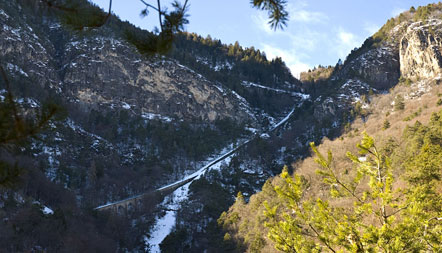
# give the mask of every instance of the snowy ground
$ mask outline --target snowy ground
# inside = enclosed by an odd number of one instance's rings
[[[229,164],[232,157],[237,150],[252,140],[248,140],[227,152],[221,152],[222,154],[199,170],[181,180],[157,189],[157,191],[170,187],[173,185],[178,185],[191,178],[193,178],[191,181],[176,189],[171,195],[167,196],[161,204],[161,207],[165,210],[167,210],[164,216],[158,217],[156,218],[156,222],[150,234],[150,237],[145,236],[145,251],[155,253],[161,252],[159,246],[160,244],[172,230],[176,222],[176,214],[182,202],[188,198],[190,184],[195,180],[201,177],[206,171],[213,170],[220,170],[222,164]],[[295,107],[286,117],[270,128],[270,132],[285,123],[291,117],[295,110]]]
[[[157,220],[151,232],[150,239],[145,235],[145,252],[157,253],[161,252],[159,246],[160,244],[172,230],[175,225],[176,221],[176,214],[180,206],[183,201],[187,200],[189,192],[189,186],[194,181],[191,181],[186,184],[182,186],[177,189],[170,195],[165,198],[161,204],[163,209],[167,210],[165,215],[161,217],[157,217]],[[233,154],[221,160],[217,159],[218,161],[215,163],[210,163],[199,170],[190,176],[196,176],[196,180],[207,171],[212,170],[219,170],[222,164],[229,164]]]
[[[176,221],[176,210],[180,208],[180,203],[186,199],[187,199],[189,191],[189,185],[192,183],[190,182],[174,191],[171,195],[167,196],[161,204],[167,210],[165,215],[163,217],[157,218],[157,221],[154,227],[151,231],[151,235],[149,239],[146,235],[145,238],[145,245],[146,243],[145,251],[154,253],[161,252],[159,245],[164,239],[172,230],[175,225]]]

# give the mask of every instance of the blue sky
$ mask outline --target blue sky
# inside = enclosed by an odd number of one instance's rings
[[[197,33],[205,37],[209,34],[227,44],[237,41],[244,47],[252,46],[265,52],[269,59],[280,55],[294,75],[298,76],[300,72],[318,65],[335,65],[339,58],[343,60],[352,49],[361,45],[365,39],[378,30],[388,19],[413,6],[425,5],[436,1],[414,0],[288,0],[288,9],[290,16],[288,26],[283,30],[272,31],[267,23],[267,13],[251,8],[250,0],[190,0],[190,24],[186,26],[186,31]],[[153,11],[147,18],[141,18],[139,14],[144,5],[138,0],[113,0],[113,12],[122,19],[149,30],[158,25],[157,17]],[[107,8],[108,0],[90,0],[103,8]],[[146,2],[157,3],[152,0],[146,0]],[[169,1],[162,0],[165,4]]]

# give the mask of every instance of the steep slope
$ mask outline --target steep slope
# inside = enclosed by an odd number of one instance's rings
[[[234,72],[210,75],[218,70],[201,71],[189,62],[179,63],[173,56],[157,57],[146,57],[138,53],[134,46],[126,41],[124,30],[128,28],[144,32],[112,16],[106,26],[94,30],[74,31],[62,25],[56,14],[33,2],[0,0],[0,64],[5,68],[12,85],[13,94],[21,110],[26,113],[45,106],[47,102],[54,102],[63,109],[58,116],[39,137],[17,149],[1,150],[0,157],[18,163],[26,172],[15,190],[2,189],[0,200],[2,221],[10,221],[0,225],[0,230],[10,243],[0,242],[8,251],[69,250],[83,252],[87,249],[106,252],[131,250],[138,251],[144,248],[143,238],[148,232],[161,199],[153,197],[144,201],[139,209],[125,217],[117,217],[108,213],[97,215],[92,209],[100,204],[141,193],[180,179],[201,167],[208,158],[268,127],[275,119],[300,106],[309,98],[296,87],[297,80],[292,77],[282,61],[272,65],[275,82],[243,85],[245,81],[254,81],[253,74],[244,72],[246,68],[233,68]],[[0,85],[0,101],[4,103],[7,92],[2,79]],[[34,224],[41,236],[33,237],[27,224]],[[222,75],[230,75],[235,82],[223,80]],[[246,89],[253,103],[237,93],[245,94]],[[285,106],[273,105],[273,101],[280,101]],[[54,212],[41,212],[50,207]],[[14,231],[22,231],[18,238]],[[272,105],[270,110],[262,105]],[[93,238],[94,242],[89,242],[87,237]],[[287,80],[294,83],[288,87]],[[272,116],[262,112],[267,110]]]
[[[170,54],[170,57],[176,59],[181,63],[194,69],[213,81],[222,83],[246,99],[252,106],[261,110],[273,116],[277,116],[291,109],[293,105],[298,103],[301,98],[298,93],[302,91],[300,82],[291,75],[290,71],[280,57],[271,60],[267,59],[265,53],[255,49],[254,47],[246,48],[241,47],[237,41],[235,44],[225,45],[219,40],[214,39],[209,36],[205,38],[193,33],[183,33],[178,36],[174,44],[175,48]]]
[[[17,97],[36,102],[34,106],[40,106],[48,99],[56,100],[66,108],[69,113],[66,121],[60,122],[55,126],[58,130],[51,132],[47,142],[37,144],[35,152],[40,149],[49,156],[47,173],[54,180],[60,172],[58,168],[66,166],[74,170],[76,175],[70,175],[72,181],[80,180],[75,186],[82,188],[81,176],[95,160],[101,160],[102,154],[112,153],[118,157],[104,166],[121,168],[146,159],[148,150],[155,148],[155,144],[151,145],[146,144],[153,137],[148,133],[135,133],[135,125],[149,130],[148,121],[154,121],[150,125],[160,124],[157,128],[164,127],[157,121],[172,122],[179,125],[181,121],[193,122],[210,125],[225,120],[238,123],[256,121],[246,104],[233,93],[222,89],[221,85],[215,85],[191,70],[171,60],[161,59],[147,59],[137,53],[133,47],[116,35],[112,35],[112,30],[106,27],[98,31],[93,31],[86,35],[71,33],[63,28],[51,15],[48,19],[29,15],[29,10],[20,7],[17,2],[3,2],[4,9],[1,14],[2,27],[1,40],[2,62],[10,72],[14,83],[20,83],[13,87]],[[89,149],[98,156],[87,157],[79,150],[85,148]],[[205,126],[195,126],[194,135],[198,129]],[[126,132],[122,139],[117,136]],[[112,36],[103,37],[104,33]],[[111,124],[106,126],[104,120]],[[77,141],[73,143],[68,140]]]
[[[405,34],[400,43],[400,58],[401,66],[400,68],[402,76],[405,78],[417,79],[422,78],[430,78],[441,75],[442,60],[441,51],[441,40],[442,36],[441,32],[442,22],[440,19],[430,19],[425,22],[422,21],[413,23],[407,27]]]
[[[439,131],[441,106],[441,95],[440,76],[441,4],[434,4],[404,13],[395,19],[390,20],[377,34],[367,40],[362,47],[352,52],[342,66],[337,65],[329,80],[311,84],[317,86],[308,88],[317,96],[313,104],[314,116],[310,120],[328,120],[331,124],[321,133],[335,139],[323,139],[319,148],[324,155],[330,148],[334,154],[333,166],[338,169],[339,175],[345,177],[352,168],[352,161],[344,159],[346,150],[356,153],[355,146],[360,140],[362,130],[373,136],[380,147],[392,157],[393,166],[400,185],[409,187],[419,181],[410,181],[409,175],[417,172],[409,172],[410,168],[418,171],[420,167],[411,167],[406,163],[415,158],[406,154],[420,154],[420,146],[413,141],[423,141],[414,135],[410,131],[419,136],[427,131]],[[219,221],[228,234],[221,234],[226,242],[226,247],[239,247],[241,251],[264,252],[275,252],[274,243],[266,237],[269,230],[262,225],[266,219],[264,201],[268,201],[270,206],[281,205],[273,188],[284,184],[280,176],[267,181],[260,192],[250,197],[237,197],[235,204],[228,211],[222,215]],[[291,170],[302,175],[308,182],[308,189],[305,199],[327,196],[329,188],[315,172],[318,166],[311,157],[291,164]],[[428,160],[433,166],[430,173],[440,173],[442,169],[440,161],[436,160]],[[310,134],[303,141],[315,141],[320,134]],[[293,120],[292,125],[287,127],[287,132],[293,132],[298,122]],[[431,10],[424,19],[420,14],[424,9]],[[436,136],[432,143],[440,146],[440,140]],[[437,182],[440,192],[440,177]],[[429,127],[422,127],[429,123]]]
[[[37,23],[31,24],[23,17],[25,13],[15,13],[10,16],[3,11],[2,20],[2,48],[4,61],[15,69],[22,70],[21,74],[30,79],[34,79],[42,85],[47,84],[62,95],[70,102],[78,102],[84,109],[117,107],[131,109],[138,115],[147,114],[160,114],[164,116],[190,120],[200,119],[210,121],[227,117],[235,120],[242,121],[252,120],[247,112],[234,95],[224,93],[217,87],[189,69],[170,60],[144,58],[132,47],[120,37],[113,34],[111,29],[105,26],[102,30],[90,32],[87,36],[80,34],[70,34],[54,19],[46,21],[39,26],[47,25],[50,29],[39,27]],[[9,10],[15,6],[9,6]]]

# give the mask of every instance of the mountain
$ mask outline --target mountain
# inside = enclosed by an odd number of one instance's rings
[[[415,132],[437,135],[426,130],[425,124],[437,125],[437,119],[430,119],[433,112],[440,112],[441,31],[440,4],[412,9],[389,21],[359,48],[351,52],[342,64],[312,71],[301,82],[292,76],[280,58],[269,60],[264,53],[254,48],[243,48],[238,44],[224,45],[219,40],[190,33],[183,33],[177,36],[171,52],[164,56],[143,55],[137,42],[151,35],[112,15],[105,26],[95,29],[72,30],[62,22],[64,17],[40,4],[24,0],[14,1],[0,0],[0,64],[6,69],[15,100],[25,116],[53,102],[63,109],[39,136],[15,148],[1,149],[0,158],[25,169],[21,181],[14,189],[1,189],[0,200],[1,233],[0,247],[9,252],[32,251],[113,252],[117,251],[136,252],[148,251],[155,227],[159,220],[170,222],[173,229],[162,242],[156,242],[163,252],[177,252],[274,251],[274,243],[266,237],[268,230],[264,226],[263,201],[281,205],[272,187],[282,182],[278,174],[285,165],[311,180],[311,194],[325,194],[325,187],[312,172],[314,167],[308,146],[309,142],[323,143],[318,147],[322,151],[330,147],[338,158],[344,150],[351,150],[364,129],[383,145],[394,137],[392,147],[395,166],[403,168],[404,153],[419,153],[420,139],[413,134],[402,138],[403,128],[418,121],[425,125],[415,123]],[[236,150],[213,168],[172,193],[155,194],[153,190],[185,178],[228,150]],[[135,196],[147,193],[138,207],[121,215],[111,212],[94,210],[97,206]],[[7,91],[3,79],[0,83],[0,101],[6,102]],[[86,1],[75,0],[92,8],[97,8]],[[177,215],[168,221],[172,213]]]
[[[155,217],[160,211],[157,205],[162,200],[161,196],[145,200],[142,207],[131,214],[132,219],[109,213],[98,214],[93,208],[99,205],[149,191],[180,179],[196,171],[205,164],[207,159],[268,128],[294,108],[301,106],[308,98],[281,59],[270,61],[254,49],[244,49],[236,44],[235,54],[229,56],[229,46],[218,43],[214,45],[183,35],[176,39],[175,50],[166,56],[142,55],[127,37],[129,32],[141,37],[150,34],[112,16],[104,27],[79,31],[66,26],[60,13],[39,2],[1,0],[0,5],[0,64],[6,70],[13,95],[23,117],[29,117],[52,102],[62,109],[39,136],[15,148],[1,149],[1,159],[22,168],[21,181],[15,189],[1,189],[2,220],[9,221],[0,226],[1,233],[6,239],[1,241],[2,248],[8,251],[112,251],[128,249],[138,251],[144,249],[144,236],[148,234]],[[8,94],[3,78],[0,82],[0,100],[4,103]],[[206,64],[210,62],[227,61],[230,67],[222,68]],[[266,76],[257,78],[254,71],[265,69]],[[79,0],[76,2],[96,8],[87,1]],[[39,236],[35,237],[30,226],[39,231]],[[208,55],[219,58],[209,60]]]
[[[361,140],[361,133],[365,131],[374,138],[379,150],[390,156],[395,180],[394,188],[402,187],[411,192],[416,187],[429,187],[430,196],[423,203],[431,203],[427,210],[428,214],[440,211],[440,190],[441,184],[440,177],[431,175],[440,175],[442,168],[440,157],[441,142],[439,137],[441,129],[440,118],[442,111],[441,88],[440,84],[442,63],[440,55],[441,27],[441,4],[431,4],[417,9],[413,8],[388,21],[376,34],[366,40],[363,45],[349,55],[343,65],[337,65],[328,78],[314,80],[310,78],[303,86],[313,94],[313,116],[308,121],[329,120],[322,130],[326,137],[321,140],[313,135],[302,140],[319,142],[318,150],[324,155],[328,150],[334,152],[332,165],[336,174],[344,180],[352,177],[356,166],[346,155],[346,150],[358,155],[355,147]],[[272,221],[264,214],[269,212],[264,203],[271,207],[278,206],[277,216],[286,212],[290,201],[281,198],[275,187],[288,190],[286,181],[279,175],[266,181],[259,192],[251,196],[249,192],[237,196],[235,202],[228,211],[222,214],[217,223],[225,229],[219,233],[219,238],[224,238],[225,247],[234,250],[252,252],[274,252],[278,236],[282,236],[283,229],[270,231],[269,226],[264,226]],[[301,198],[307,207],[309,200],[321,199],[328,202],[331,208],[343,208],[344,212],[351,209],[352,203],[349,197],[330,197],[329,193],[332,188],[322,174],[315,173],[320,167],[314,160],[319,158],[311,153],[306,153],[306,158],[287,164],[289,171],[300,175],[305,184],[306,189]],[[297,130],[299,122],[293,121],[286,128],[287,133]],[[318,240],[310,240],[325,251],[331,250]],[[427,247],[427,244],[411,246],[413,239],[406,239],[409,247]],[[290,243],[292,236],[286,234],[285,240]],[[414,228],[416,235],[412,238],[418,238],[419,228]],[[273,239],[269,239],[270,234],[279,231]],[[366,159],[362,152],[357,159]],[[377,223],[373,220],[369,225],[376,227]],[[283,223],[288,230],[291,223]],[[321,228],[320,234],[325,236],[325,230]],[[279,250],[283,251],[282,244],[280,239]],[[303,224],[299,223],[299,228],[304,229]],[[440,245],[440,238],[434,242]],[[405,237],[406,230],[401,230]],[[347,243],[343,240],[341,247]],[[423,156],[426,162],[420,161]],[[290,209],[288,213],[296,212]],[[368,188],[363,184],[362,189]]]

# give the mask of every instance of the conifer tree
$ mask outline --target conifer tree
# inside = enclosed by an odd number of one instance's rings
[[[189,23],[188,16],[189,0],[185,0],[181,1],[175,0],[171,3],[171,10],[164,6],[164,2],[160,0],[155,1],[151,0],[139,0],[145,6],[141,11],[141,16],[146,16],[153,12],[158,16],[159,28],[154,29],[151,34],[140,37],[132,31],[126,31],[126,35],[129,42],[133,43],[141,53],[152,54],[164,54],[170,51],[176,35],[184,30],[184,26]],[[107,12],[103,12],[100,8],[93,6],[86,0],[68,0],[64,1],[50,0],[43,0],[39,1],[35,1],[37,4],[41,2],[51,10],[55,11],[60,17],[64,24],[75,30],[84,30],[97,28],[106,24],[112,15],[112,0],[109,0],[109,5]],[[286,10],[286,0],[253,0],[251,3],[253,7],[268,12],[269,24],[273,29],[284,29],[288,20],[288,13]]]
[[[386,120],[383,122],[383,130],[385,130],[389,128],[390,128],[390,121],[389,123],[388,119],[384,119]]]
[[[316,156],[315,161],[322,167],[317,171],[329,188],[329,197],[333,199],[352,200],[352,206],[337,205],[337,201],[327,200],[323,198],[307,199],[303,196],[307,186],[306,180],[299,175],[290,176],[285,168],[281,175],[285,182],[283,186],[274,188],[282,204],[274,206],[266,205],[265,215],[269,218],[265,225],[269,228],[268,237],[275,242],[276,249],[286,252],[426,252],[440,252],[442,248],[442,221],[440,205],[433,205],[441,202],[441,196],[436,194],[433,189],[429,189],[425,185],[412,187],[405,190],[394,186],[395,179],[393,175],[390,158],[381,153],[375,145],[373,138],[364,133],[361,143],[357,145],[360,157],[365,155],[366,159],[361,159],[348,151],[347,156],[355,165],[355,171],[349,180],[345,180],[338,175],[332,166],[333,157],[330,151],[326,158],[319,152],[312,142],[311,146]]]
[[[39,111],[37,111],[33,117],[27,116],[16,102],[12,93],[11,84],[4,69],[0,65],[0,74],[1,78],[0,84],[4,85],[7,92],[4,100],[0,102],[0,155],[5,155],[3,154],[8,153],[16,147],[20,147],[30,138],[36,137],[38,133],[43,130],[54,116],[58,109],[56,105],[52,104],[46,105]],[[20,175],[23,171],[16,163],[11,164],[11,162],[4,159],[0,156],[0,187],[11,187],[15,185],[19,179]]]
[[[405,107],[404,99],[401,95],[397,95],[394,101],[394,107],[396,111],[403,110]]]

